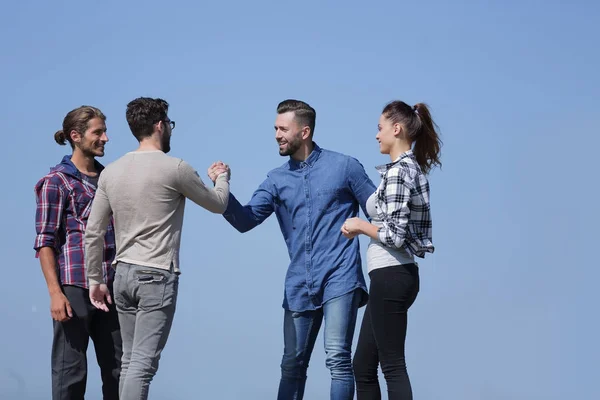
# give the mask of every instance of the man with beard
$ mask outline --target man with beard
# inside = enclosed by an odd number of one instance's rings
[[[93,307],[89,299],[87,282],[85,272],[83,236],[98,182],[103,167],[95,158],[103,156],[105,145],[108,141],[104,115],[99,109],[89,106],[82,106],[69,112],[63,120],[63,129],[55,133],[55,141],[62,146],[69,142],[73,154],[64,156],[61,163],[56,166],[36,184],[36,235],[34,247],[39,258],[50,296],[50,307],[54,330],[51,358],[52,376],[52,400],[83,400],[86,391],[87,371],[86,353],[90,337],[93,342],[103,384],[103,399],[118,399],[118,383],[121,361],[121,340],[116,309],[111,303],[102,312]],[[113,225],[107,221],[103,245],[98,260],[98,272],[106,283],[107,293],[112,291],[114,272],[110,265],[115,255],[115,247]]]
[[[284,307],[284,352],[282,360],[278,400],[302,400],[304,392],[307,368],[321,324],[325,322],[324,337],[327,366],[331,373],[330,399],[341,400],[353,399],[354,381],[351,360],[351,349],[358,308],[366,304],[367,292],[361,265],[358,240],[347,241],[340,233],[341,224],[351,216],[357,216],[360,205],[364,212],[366,200],[376,189],[359,162],[352,157],[320,148],[313,140],[316,111],[303,101],[285,100],[278,105],[275,123],[275,138],[279,145],[279,155],[291,157],[286,163],[268,173],[267,178],[254,193],[249,203],[243,207],[231,193],[224,218],[241,233],[251,230],[275,212],[290,255],[290,261],[285,282]],[[208,170],[209,176],[213,181],[224,164],[215,162]]]
[[[123,343],[122,368],[119,391],[121,400],[142,400],[148,398],[149,385],[157,371],[161,354],[167,342],[175,312],[178,292],[180,243],[186,197],[213,213],[223,213],[227,206],[229,191],[229,171],[224,167],[217,168],[215,189],[207,188],[193,168],[186,161],[166,155],[170,150],[170,138],[176,123],[167,116],[169,104],[164,100],[141,97],[127,104],[126,116],[130,129],[139,142],[139,147],[107,166],[101,177],[85,234],[86,266],[90,287],[90,300],[95,307],[105,311],[112,301],[101,270],[103,239],[112,214],[114,218],[117,254],[114,263],[116,267],[114,298],[118,313]]]

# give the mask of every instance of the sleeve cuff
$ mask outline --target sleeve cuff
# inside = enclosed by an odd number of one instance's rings
[[[88,277],[88,285],[96,285],[105,284],[105,283],[102,277]]]

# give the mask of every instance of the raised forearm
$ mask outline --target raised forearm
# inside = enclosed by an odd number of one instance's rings
[[[202,207],[211,212],[221,214],[226,210],[228,204],[229,192],[229,173],[221,173],[216,179],[214,189],[209,189],[204,183],[193,168],[183,161],[179,166],[179,180],[180,190],[183,195]]]

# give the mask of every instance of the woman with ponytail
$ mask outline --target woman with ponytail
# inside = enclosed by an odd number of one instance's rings
[[[413,396],[405,361],[405,342],[407,327],[407,312],[415,300],[419,289],[419,272],[414,257],[423,258],[426,253],[433,253],[432,228],[429,200],[429,184],[426,176],[433,167],[441,166],[440,157],[441,141],[427,106],[421,103],[411,106],[401,101],[394,101],[385,106],[379,120],[377,139],[381,153],[390,155],[390,163],[377,167],[382,177],[380,185],[367,201],[366,206],[371,222],[355,218],[347,219],[342,228],[343,235],[351,239],[362,233],[372,238],[367,251],[367,263],[370,279],[370,296],[364,316],[353,363],[357,389],[357,400],[380,400],[381,396],[377,373],[379,363],[386,380],[389,400],[412,400]]]

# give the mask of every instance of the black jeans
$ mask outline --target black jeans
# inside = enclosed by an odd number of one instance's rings
[[[86,391],[87,371],[87,359],[86,355],[89,339],[93,340],[97,361],[101,371],[103,400],[118,400],[118,386],[121,363],[122,349],[121,338],[117,314],[114,304],[110,305],[108,313],[97,309],[90,303],[88,290],[80,287],[72,286],[63,286],[63,290],[71,306],[74,316],[66,322],[53,321],[54,327],[54,334],[51,359],[52,369],[52,400],[83,400]]]
[[[419,277],[417,264],[406,264],[376,269],[370,272],[370,296],[363,319],[353,364],[357,388],[357,400],[381,400],[381,394],[377,372],[378,364],[380,364],[387,384],[389,400],[413,400],[412,391],[405,363],[405,342],[407,327],[407,311],[416,299],[419,289]]]

